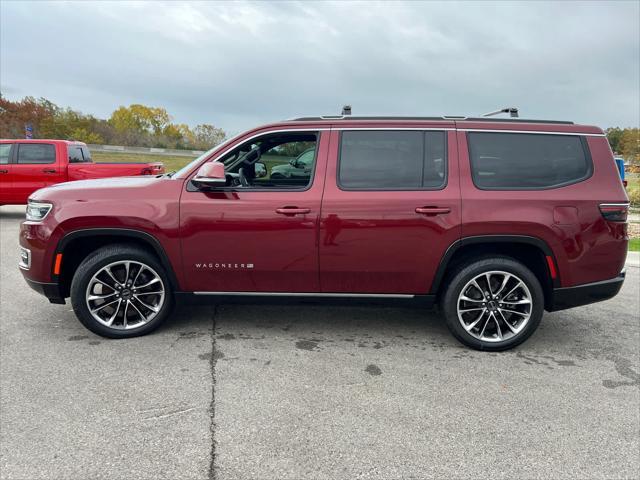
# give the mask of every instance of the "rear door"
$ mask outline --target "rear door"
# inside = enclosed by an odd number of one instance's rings
[[[65,181],[65,172],[60,168],[59,156],[67,152],[56,152],[56,145],[51,143],[35,142],[33,143],[17,143],[13,153],[14,162],[13,167],[13,185],[12,189],[15,194],[15,202],[20,203],[26,203],[30,194],[43,187]],[[65,150],[64,145],[57,145],[61,150]]]
[[[447,249],[460,235],[460,198],[456,143],[453,125],[442,126],[437,124],[432,127],[399,129],[356,129],[342,128],[332,131],[331,147],[321,214],[320,250],[320,280],[322,293],[395,294],[427,294],[440,261]]]
[[[12,143],[2,143],[0,146],[0,204],[7,204],[11,202],[12,192],[12,168],[11,161]]]

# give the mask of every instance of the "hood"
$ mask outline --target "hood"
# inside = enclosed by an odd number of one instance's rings
[[[174,181],[167,177],[143,176],[134,176],[130,177],[119,177],[74,181],[61,183],[43,188],[33,193],[30,198],[36,200],[52,200],[56,198],[72,198],[78,200],[88,198],[108,198],[119,199],[129,197],[150,188],[154,188],[158,185],[167,182],[172,182]]]

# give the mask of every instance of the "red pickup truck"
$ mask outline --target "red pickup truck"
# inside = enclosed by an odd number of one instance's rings
[[[39,140],[0,140],[0,205],[11,204],[26,204],[30,194],[39,189],[51,185],[68,181],[112,177],[143,175],[154,175],[164,173],[163,163],[157,162],[135,163],[93,163],[90,152],[85,143],[73,141],[37,139]]]

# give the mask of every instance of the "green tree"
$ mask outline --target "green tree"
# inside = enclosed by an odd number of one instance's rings
[[[629,128],[624,130],[620,140],[620,150],[624,158],[636,166],[640,166],[640,128]]]
[[[207,150],[223,142],[226,137],[226,133],[221,129],[209,124],[201,124],[196,126],[193,132],[195,139],[194,146],[196,149]]]
[[[151,133],[158,135],[162,134],[163,130],[170,122],[171,118],[164,108],[156,107],[149,107],[139,104],[133,104],[128,107],[121,106],[113,112],[109,121],[115,128],[118,132],[128,132]]]
[[[614,127],[606,129],[606,135],[610,145],[613,152],[620,153],[620,141],[623,134],[623,130],[618,127]]]

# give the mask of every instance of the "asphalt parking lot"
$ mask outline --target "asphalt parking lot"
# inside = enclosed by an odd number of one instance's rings
[[[504,353],[480,353],[463,348],[450,335],[436,314],[413,309],[352,306],[269,306],[227,305],[181,308],[165,326],[150,336],[124,341],[105,340],[84,329],[67,305],[52,305],[27,287],[17,268],[17,233],[24,207],[0,207],[0,474],[3,479],[167,478],[204,479],[257,478],[261,479],[360,478],[637,478],[640,473],[640,354],[639,267],[629,264],[627,281],[619,296],[607,302],[546,315],[537,333],[518,349]]]

